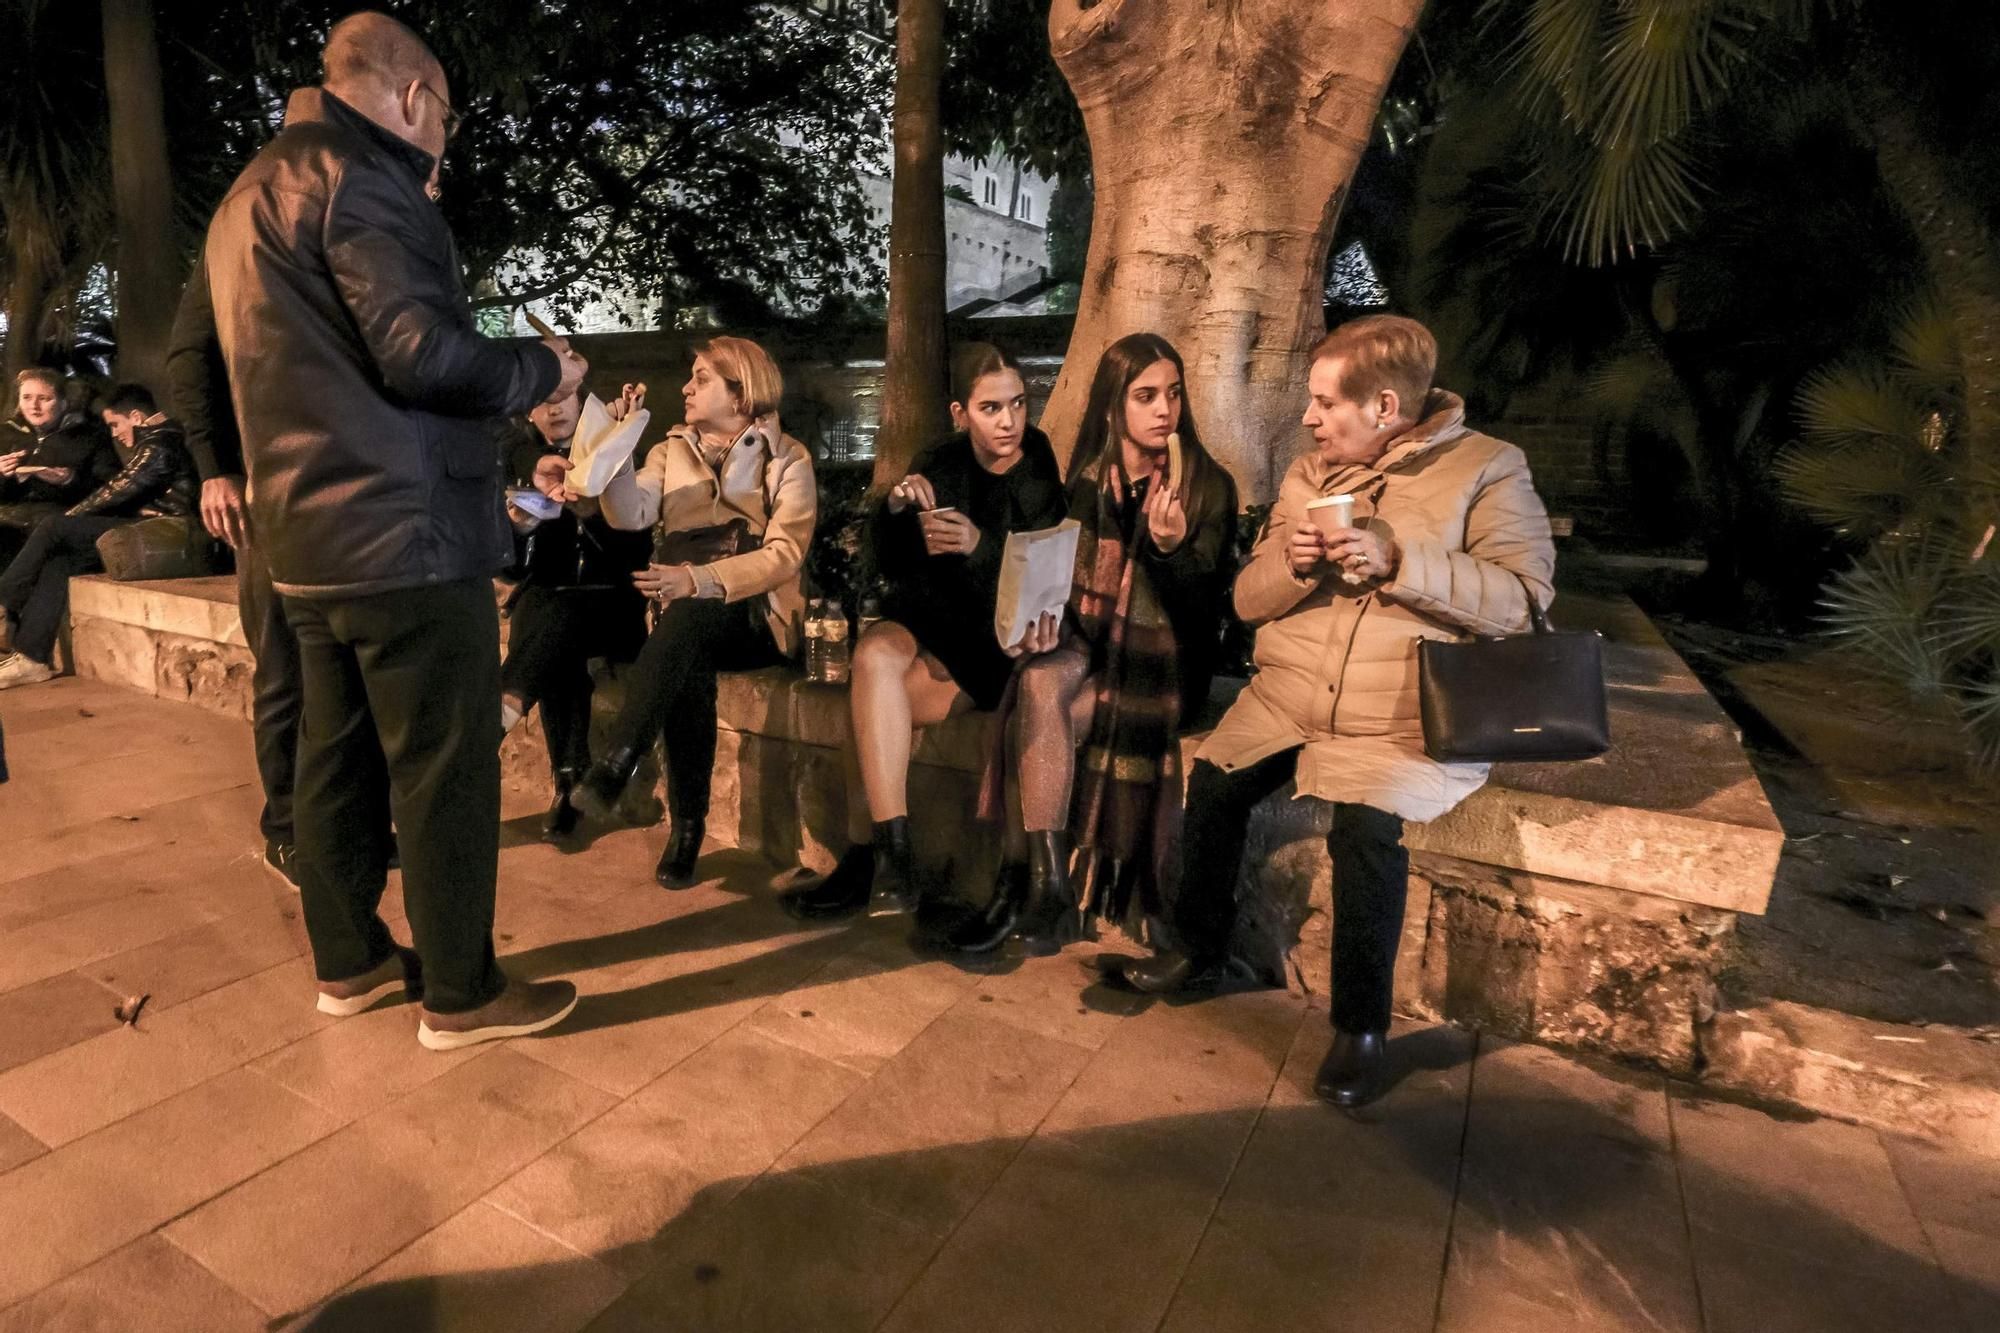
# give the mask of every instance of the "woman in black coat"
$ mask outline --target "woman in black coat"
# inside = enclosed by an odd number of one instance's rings
[[[877,513],[873,537],[880,567],[889,585],[882,619],[856,644],[851,671],[851,741],[846,748],[849,847],[827,879],[788,898],[793,913],[811,919],[846,915],[869,904],[881,859],[902,906],[913,909],[916,895],[908,820],[907,781],[914,729],[972,710],[991,710],[1000,702],[1015,665],[996,639],[993,620],[1004,547],[1009,533],[1050,527],[1063,521],[1066,506],[1060,471],[1046,436],[1026,423],[1026,389],[1017,361],[991,344],[970,344],[955,356],[951,410],[958,433],[921,453]]]

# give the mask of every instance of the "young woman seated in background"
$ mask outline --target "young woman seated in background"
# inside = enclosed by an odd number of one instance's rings
[[[914,909],[918,895],[909,831],[907,782],[915,728],[998,705],[1015,665],[996,639],[993,617],[1003,553],[1009,533],[1053,526],[1064,518],[1065,499],[1058,465],[1046,436],[1027,423],[1026,387],[1016,359],[990,344],[974,343],[960,348],[953,363],[951,415],[957,433],[921,453],[875,514],[872,534],[880,569],[888,584],[883,618],[855,645],[850,688],[851,732],[846,748],[848,848],[823,882],[787,896],[787,908],[804,919],[843,916],[866,907],[879,880],[905,909]]]

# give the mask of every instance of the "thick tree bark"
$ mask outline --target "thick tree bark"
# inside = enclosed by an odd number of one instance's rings
[[[11,276],[5,301],[8,326],[3,359],[7,393],[12,394],[12,376],[36,361],[40,354],[56,285],[55,275],[45,267],[36,263],[32,257],[16,253],[11,258]],[[4,411],[11,413],[14,408],[10,397]]]
[[[116,297],[119,374],[163,390],[164,365],[184,269],[173,241],[172,212],[173,200],[152,0],[102,0],[105,68],[110,117],[110,137],[117,235]]]
[[[1095,194],[1094,224],[1074,334],[1042,424],[1061,453],[1070,449],[1102,349],[1126,333],[1150,330],[1173,341],[1187,364],[1190,397],[1207,444],[1233,473],[1245,503],[1269,499],[1303,439],[1304,352],[1324,330],[1322,278],[1343,192],[1369,140],[1379,102],[1423,6],[1420,0],[1056,0],[1049,15],[1052,50],[1081,107],[1091,146]]]
[[[875,484],[883,488],[901,477],[917,453],[946,425],[945,267],[942,128],[939,105],[944,56],[943,0],[903,0],[897,11],[897,66],[893,120],[894,168],[890,238],[887,346],[882,420],[876,441]]]

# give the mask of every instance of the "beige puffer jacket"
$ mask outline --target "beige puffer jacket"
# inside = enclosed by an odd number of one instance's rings
[[[752,423],[724,452],[719,470],[709,466],[690,427],[677,426],[648,453],[642,468],[620,472],[600,497],[605,515],[615,528],[638,529],[659,525],[672,532],[718,526],[741,516],[761,541],[760,548],[706,565],[717,578],[729,603],[760,597],[776,646],[788,657],[796,657],[802,642],[804,601],[800,575],[816,524],[817,490],[810,452],[801,442],[783,432],[774,414]]]
[[[1545,608],[1551,599],[1554,556],[1548,519],[1519,448],[1466,429],[1462,399],[1434,389],[1423,422],[1395,441],[1374,468],[1324,462],[1315,452],[1290,467],[1265,529],[1235,586],[1235,609],[1257,631],[1253,656],[1259,671],[1197,753],[1199,758],[1231,771],[1301,746],[1296,794],[1374,806],[1413,821],[1430,821],[1451,809],[1485,782],[1487,765],[1437,763],[1423,751],[1418,696],[1417,641],[1515,633],[1530,624],[1523,578]],[[1334,571],[1302,579],[1292,575],[1285,551],[1311,500],[1340,493],[1356,494],[1358,523],[1388,532],[1402,548],[1401,565],[1393,581],[1350,586]]]

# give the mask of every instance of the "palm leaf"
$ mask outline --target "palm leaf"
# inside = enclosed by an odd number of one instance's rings
[[[1644,247],[1659,247],[1689,224],[1699,210],[1699,183],[1695,177],[1691,152],[1678,141],[1626,142],[1604,146],[1590,157],[1581,172],[1554,196],[1546,223],[1568,261],[1596,267],[1614,263]]]
[[[1732,70],[1746,58],[1746,43],[1754,28],[1737,0],[1625,0],[1603,59],[1605,103],[1597,119],[1596,138],[1608,144],[1658,142],[1684,131],[1698,113],[1725,94]]]
[[[1907,443],[1886,437],[1846,440],[1831,446],[1793,445],[1782,452],[1771,466],[1785,497],[1819,522],[1847,535],[1869,537],[1900,527],[1926,512],[1949,481],[1938,459]]]
[[[1939,602],[1930,631],[1940,654],[1951,660],[1965,660],[1986,653],[2000,655],[2000,564],[1989,558],[1976,565],[1971,573],[1956,580]]]
[[[1856,655],[1865,666],[1921,696],[1939,694],[1944,686],[1945,665],[1928,630],[1929,621],[1951,578],[1952,558],[1935,546],[1916,543],[1878,544],[1825,587],[1820,604],[1827,633]]]
[[[1899,321],[1893,337],[1892,362],[1898,378],[1929,402],[1956,400],[1962,391],[1964,371],[1951,319],[1934,298],[1911,306]]]
[[[1885,438],[1914,445],[1924,437],[1925,414],[1905,390],[1878,367],[1848,365],[1814,373],[1800,389],[1796,398],[1802,432],[1810,440],[1834,446]]]

